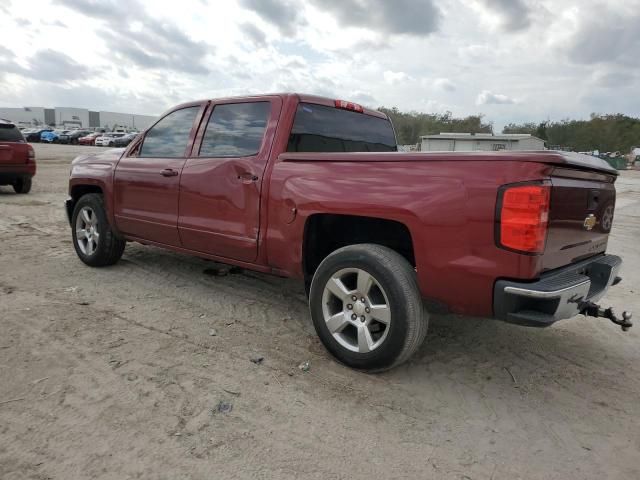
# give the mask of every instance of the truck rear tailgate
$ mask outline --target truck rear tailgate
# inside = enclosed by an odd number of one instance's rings
[[[9,145],[4,144],[0,143],[0,164],[8,164],[12,163],[13,159],[13,148]]]
[[[546,244],[543,259],[543,271],[550,270],[574,263],[594,255],[605,252],[614,214],[615,200],[614,174],[583,169],[562,167],[554,169],[551,179],[552,184]]]
[[[0,165],[20,165],[28,163],[29,157],[29,144],[25,143],[6,143],[0,142]]]

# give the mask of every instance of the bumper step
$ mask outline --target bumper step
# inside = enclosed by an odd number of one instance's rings
[[[581,313],[587,303],[599,300],[606,292],[610,286],[620,281],[618,274],[622,262],[620,258],[614,255],[601,255],[542,275],[538,281],[526,283],[521,281],[501,280],[496,282],[494,292],[494,314],[496,318],[523,325],[543,327],[550,325],[559,320],[572,317]]]

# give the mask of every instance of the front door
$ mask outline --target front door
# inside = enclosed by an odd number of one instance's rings
[[[206,105],[196,104],[180,108],[166,115],[146,132],[141,144],[131,150],[129,154],[121,159],[116,168],[114,180],[114,211],[117,228],[126,235],[167,245],[180,246],[177,224],[180,176],[198,127],[198,121]]]
[[[217,103],[211,111],[199,149],[186,162],[181,176],[178,227],[183,244],[186,248],[210,254],[250,262],[257,257],[262,182],[281,107],[280,97],[267,97],[258,101],[233,101]]]

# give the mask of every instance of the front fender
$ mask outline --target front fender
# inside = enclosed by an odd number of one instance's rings
[[[81,194],[88,193],[94,193],[99,191],[103,195],[107,218],[113,229],[115,229],[115,219],[113,213],[113,179],[115,168],[124,150],[116,150],[114,149],[96,154],[79,156],[72,163],[69,182],[69,194],[74,203]]]

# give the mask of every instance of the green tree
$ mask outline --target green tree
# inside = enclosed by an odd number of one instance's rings
[[[503,133],[529,133],[547,141],[547,145],[553,147],[564,147],[577,151],[587,151],[598,150],[602,152],[619,151],[623,153],[629,152],[632,147],[640,144],[640,119],[620,114],[599,114],[593,113],[588,120],[577,120],[565,119],[553,122],[549,121],[538,124],[533,123],[509,124],[503,129]]]
[[[485,121],[483,115],[472,115],[461,118],[454,118],[451,112],[439,113],[403,112],[399,111],[396,107],[390,108],[380,107],[378,110],[388,115],[394,125],[399,144],[413,144],[417,143],[422,135],[436,134],[446,132],[471,133],[493,133],[493,123]]]

